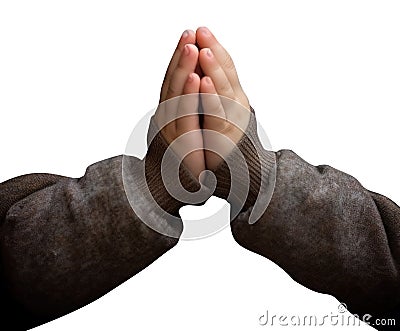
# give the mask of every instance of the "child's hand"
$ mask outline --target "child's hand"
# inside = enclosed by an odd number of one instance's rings
[[[221,45],[207,28],[201,26],[196,33],[196,39],[197,43],[200,48],[199,60],[200,66],[205,76],[201,78],[200,87],[200,93],[207,93],[212,95],[202,95],[201,99],[204,113],[203,136],[205,151],[206,167],[210,170],[215,170],[222,161],[221,156],[224,157],[229,154],[233,146],[239,142],[247,126],[250,116],[250,106],[247,97],[241,87],[234,64],[229,54]],[[216,95],[222,96],[222,98],[217,97]],[[212,132],[206,130],[212,130]]]
[[[156,122],[168,144],[173,144],[172,147],[174,151],[190,171],[197,178],[205,168],[205,161],[203,149],[203,140],[200,128],[198,112],[199,99],[198,96],[200,85],[200,77],[195,72],[198,61],[198,50],[195,44],[195,33],[190,30],[186,30],[183,34],[173,55],[165,76],[160,95],[160,105],[155,115]],[[181,98],[178,96],[192,94],[192,95]],[[179,137],[181,137],[176,143],[172,143]],[[186,155],[189,150],[190,154]]]

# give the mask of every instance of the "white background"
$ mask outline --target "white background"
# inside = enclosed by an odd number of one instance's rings
[[[122,153],[132,128],[145,113],[156,106],[164,73],[177,41],[184,29],[207,25],[233,56],[243,86],[275,150],[289,148],[313,164],[327,164],[354,175],[366,188],[385,194],[400,203],[398,142],[400,138],[398,116],[400,109],[400,6],[398,1],[203,1],[125,1],[0,1],[0,144],[1,150],[0,181],[31,172],[46,172],[75,177],[82,176],[87,166],[97,161]],[[272,314],[314,314],[321,316],[337,311],[338,302],[332,297],[312,292],[296,283],[275,264],[238,246],[227,229],[205,240],[181,242],[149,267],[104,297],[78,311],[39,328],[37,330],[205,330],[266,330],[258,324],[258,318],[268,310]],[[198,208],[188,210],[187,215],[204,212]]]

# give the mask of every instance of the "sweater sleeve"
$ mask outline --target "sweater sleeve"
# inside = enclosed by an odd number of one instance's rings
[[[46,177],[45,183],[32,188],[21,181],[19,186],[13,180],[0,184],[1,204],[7,211],[2,219],[0,238],[1,250],[2,284],[9,298],[19,307],[23,307],[24,314],[19,314],[19,319],[27,319],[23,322],[13,320],[13,324],[21,322],[24,328],[36,326],[79,308],[102,296],[146,267],[174,246],[177,242],[182,229],[182,223],[179,218],[174,224],[166,222],[165,215],[159,214],[153,210],[154,201],[159,201],[165,212],[176,215],[181,204],[166,193],[162,182],[156,180],[159,176],[159,168],[151,164],[154,158],[153,153],[163,149],[158,146],[151,146],[144,161],[133,157],[120,156],[105,160],[89,166],[84,176],[78,179],[62,177],[55,178],[50,175],[30,175],[28,182],[36,182]],[[186,188],[195,188],[197,184],[186,169],[181,169],[180,174]],[[137,189],[129,195],[136,205],[132,207],[133,202],[129,201],[124,186],[132,184]],[[160,233],[147,225],[163,222]],[[147,216],[146,220],[141,219],[133,210],[139,210]],[[17,197],[12,201],[5,196],[4,191]],[[163,233],[174,233],[174,236],[168,236]],[[123,179],[122,167],[126,167]],[[149,178],[153,179],[146,185]],[[148,185],[150,190],[144,190]]]
[[[232,220],[231,227],[234,238],[240,245],[273,261],[285,270],[293,279],[312,290],[333,295],[340,301],[346,304],[352,313],[377,313],[391,311],[399,304],[400,298],[399,262],[400,258],[400,208],[391,200],[381,195],[368,191],[354,177],[326,165],[312,166],[290,150],[283,150],[276,153],[264,150],[257,139],[252,139],[255,143],[249,148],[248,140],[244,137],[238,146],[248,165],[250,180],[250,189],[247,200],[237,216]],[[272,191],[271,197],[263,213],[256,223],[248,221],[258,195],[262,195],[267,189]],[[223,179],[230,175],[224,164],[216,172],[220,194],[225,197],[229,188]],[[260,171],[260,164],[266,164],[264,180],[270,184],[261,186],[262,178]],[[250,128],[246,134],[250,136],[256,134],[255,129]],[[271,165],[276,158],[276,167]]]

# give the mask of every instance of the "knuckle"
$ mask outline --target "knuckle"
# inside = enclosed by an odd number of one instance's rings
[[[225,83],[221,85],[220,90],[220,94],[224,95],[225,96],[229,96],[231,95],[231,91],[232,91],[231,87],[228,81],[225,81],[227,82],[223,82]]]
[[[230,55],[228,54],[226,54],[224,58],[222,63],[224,68],[225,68],[229,70],[235,70],[235,67],[232,59]]]
[[[171,82],[168,87],[166,95],[168,99],[168,97],[176,96],[175,95],[177,94],[177,90]]]

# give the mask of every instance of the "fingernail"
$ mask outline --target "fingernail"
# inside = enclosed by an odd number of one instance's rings
[[[210,77],[206,77],[204,78],[207,84],[211,84],[212,82]]]
[[[211,51],[209,48],[206,53],[209,58],[213,58],[211,57],[213,56]]]
[[[189,75],[188,80],[189,83],[193,82],[194,78],[193,73]]]
[[[184,53],[185,55],[189,55],[190,53],[190,49],[188,45],[185,45],[184,48]]]
[[[189,34],[188,30],[185,30],[182,35],[182,37],[183,39],[188,37],[189,35]]]
[[[210,33],[207,27],[201,27],[201,31],[204,36],[209,36],[210,34]]]

